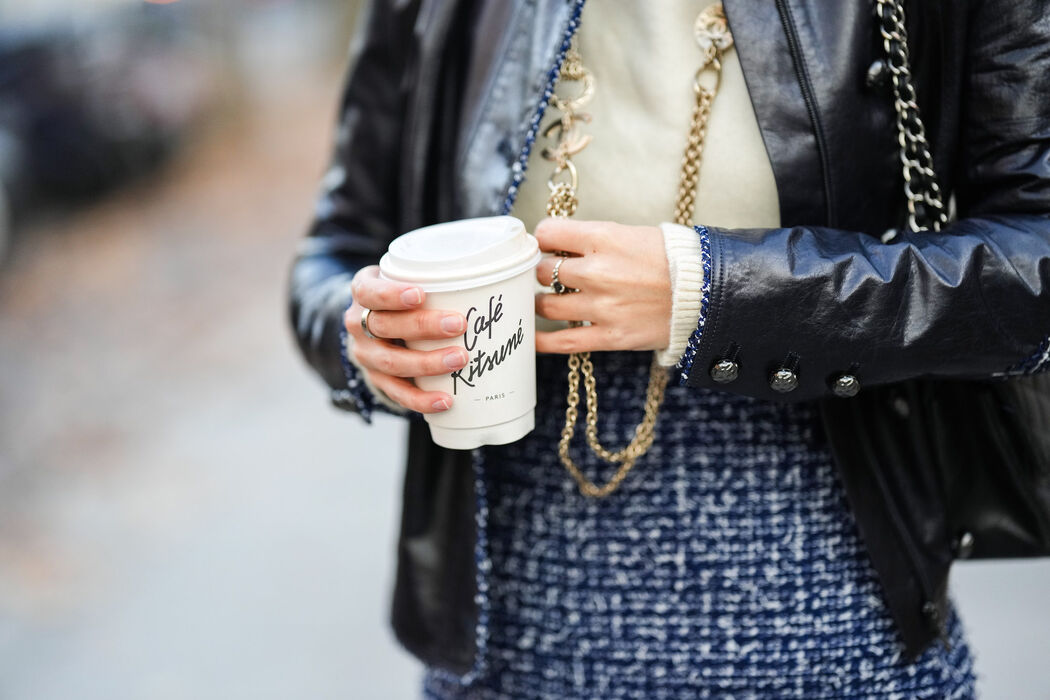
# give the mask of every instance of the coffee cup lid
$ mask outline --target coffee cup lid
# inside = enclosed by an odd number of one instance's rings
[[[454,221],[425,227],[401,235],[392,242],[380,262],[381,275],[386,279],[416,283],[425,291],[448,291],[476,287],[510,278],[536,265],[541,257],[537,240],[527,233],[521,220],[507,215]]]

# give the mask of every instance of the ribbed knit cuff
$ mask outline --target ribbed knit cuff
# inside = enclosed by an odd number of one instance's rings
[[[672,291],[672,308],[668,347],[658,352],[657,359],[662,366],[671,367],[677,364],[685,351],[691,335],[696,329],[701,309],[703,278],[703,270],[701,258],[701,242],[696,232],[692,228],[664,221],[660,225],[664,238],[664,245],[669,267]]]

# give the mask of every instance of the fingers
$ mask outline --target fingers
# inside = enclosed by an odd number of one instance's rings
[[[597,252],[597,247],[603,235],[608,233],[609,229],[618,225],[611,222],[593,221],[577,221],[560,218],[546,218],[537,223],[534,233],[542,251],[566,251],[582,255]]]
[[[566,294],[544,293],[535,295],[535,312],[546,319],[567,321],[578,320],[593,320],[595,311],[592,296],[584,292]]]
[[[451,407],[453,400],[451,396],[444,392],[429,392],[421,390],[409,380],[376,372],[369,372],[369,378],[375,386],[385,392],[391,399],[405,408],[423,413],[438,413],[447,410]]]
[[[462,314],[453,311],[431,310],[416,310],[412,311],[371,311],[368,320],[368,326],[371,333],[379,338],[413,340],[450,338],[462,335],[466,329],[466,319]]]
[[[448,347],[431,351],[411,350],[383,339],[419,340],[457,337],[465,331],[467,321],[459,312],[421,309],[425,294],[417,286],[380,279],[378,266],[368,266],[357,273],[351,283],[352,304],[344,314],[343,322],[354,339],[352,350],[355,360],[367,373],[370,381],[394,401],[408,409],[424,413],[447,411],[452,406],[452,397],[447,393],[420,390],[409,378],[441,375],[463,368],[469,360],[466,351],[459,347]],[[368,318],[369,331],[380,339],[365,337],[360,321],[364,308],[373,309]]]
[[[373,310],[368,319],[368,330],[378,338],[411,340],[451,338],[462,334],[467,327],[464,315],[453,311],[417,309],[425,295],[419,288],[378,278],[378,266],[369,266],[358,272],[351,283],[352,305],[345,313],[343,321],[349,333],[357,339],[364,339],[364,334],[360,322],[365,307]]]
[[[576,352],[639,349],[632,347],[632,339],[626,337],[614,327],[603,325],[589,325],[548,332],[536,332],[536,352],[545,353],[567,354]]]
[[[372,265],[361,269],[354,277],[351,283],[351,297],[363,307],[375,310],[405,310],[419,307],[423,303],[424,293],[419,287],[410,284],[380,279],[378,266]]]
[[[461,347],[448,347],[430,351],[414,350],[391,344],[382,340],[366,339],[355,341],[353,348],[354,358],[364,367],[388,375],[408,378],[413,377],[442,375],[464,367],[468,360],[467,351]]]

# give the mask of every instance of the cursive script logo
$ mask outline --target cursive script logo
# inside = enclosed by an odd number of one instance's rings
[[[476,307],[471,307],[466,314],[467,331],[464,336],[464,345],[468,352],[473,350],[477,342],[477,336],[486,331],[489,341],[492,337],[492,326],[502,319],[502,293],[497,297],[490,297],[488,303],[488,316],[480,315],[475,318],[471,330],[471,316],[478,311]]]
[[[467,330],[462,340],[468,353],[473,352],[465,367],[451,373],[453,380],[453,394],[457,395],[460,382],[469,387],[475,387],[479,378],[504,363],[515,350],[524,343],[523,319],[519,319],[517,327],[507,339],[497,347],[489,351],[477,347],[479,338],[483,333],[488,341],[492,339],[494,326],[503,319],[502,295],[489,297],[487,313],[478,313],[477,307],[471,307],[466,314]]]

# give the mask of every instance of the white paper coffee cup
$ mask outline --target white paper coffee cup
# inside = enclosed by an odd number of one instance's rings
[[[423,308],[459,311],[467,318],[467,332],[457,338],[407,342],[410,349],[431,350],[458,344],[466,349],[470,359],[463,369],[443,375],[415,378],[416,385],[427,391],[444,391],[453,396],[453,406],[445,412],[425,415],[434,441],[445,448],[463,449],[514,442],[533,430],[536,392],[535,320],[534,308],[535,268],[541,257],[536,239],[527,233],[523,222],[508,215],[455,221],[414,230],[395,239],[379,263],[382,278],[415,284],[426,292]]]

